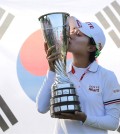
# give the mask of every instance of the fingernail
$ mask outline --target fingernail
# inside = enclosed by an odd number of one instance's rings
[[[75,114],[78,114],[78,111],[75,111]]]

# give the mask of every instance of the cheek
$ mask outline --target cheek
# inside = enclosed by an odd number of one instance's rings
[[[82,45],[80,45],[80,41],[76,40],[72,40],[70,46],[71,44],[71,47],[75,49],[79,49]]]
[[[87,50],[87,46],[88,44],[87,40],[86,40],[83,38],[75,40],[74,45],[76,48],[82,51],[86,51]]]
[[[87,46],[88,44],[88,39],[84,38],[81,38],[81,40],[79,40],[79,43],[84,46]]]
[[[77,37],[73,40],[75,44],[86,45],[87,45],[89,41],[88,37],[84,36],[79,36],[81,37]]]
[[[69,48],[70,51],[76,53],[82,53],[86,50],[83,49],[85,49],[82,45],[75,43],[77,44],[71,44]]]
[[[87,51],[88,40],[84,37],[77,37],[73,39],[72,38],[71,43],[69,47],[70,49],[68,50],[71,50],[73,52],[82,53],[80,54],[88,52]]]

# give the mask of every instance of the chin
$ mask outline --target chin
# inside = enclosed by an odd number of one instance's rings
[[[76,53],[74,49],[75,48],[73,48],[70,46],[69,46],[67,51],[72,53]]]
[[[71,52],[72,50],[72,48],[70,44],[68,46],[68,52]]]

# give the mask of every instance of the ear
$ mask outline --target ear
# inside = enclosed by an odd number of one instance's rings
[[[96,51],[96,46],[94,45],[89,45],[88,48],[88,52],[92,52]]]

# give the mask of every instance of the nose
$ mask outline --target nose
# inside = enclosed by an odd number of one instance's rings
[[[73,39],[74,37],[74,33],[70,33],[70,39]]]
[[[76,29],[74,27],[70,32],[70,39],[73,39],[75,35]]]

